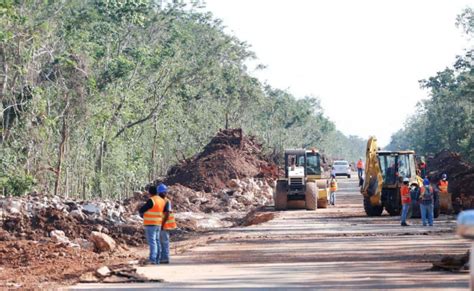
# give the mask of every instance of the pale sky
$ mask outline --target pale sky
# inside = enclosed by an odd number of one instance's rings
[[[474,8],[474,1],[458,0],[399,0],[395,1],[371,0],[295,0],[291,1],[275,0],[206,0],[208,10],[223,21],[228,32],[249,43],[258,58],[258,62],[268,66],[265,70],[252,73],[262,81],[281,89],[287,89],[297,97],[312,95],[320,98],[325,113],[343,133],[356,135],[366,138],[374,134],[382,147],[389,142],[391,134],[401,128],[407,116],[414,112],[416,103],[427,96],[427,92],[419,88],[418,80],[430,77],[454,63],[456,55],[462,54],[470,41],[455,25],[456,16],[468,5]]]

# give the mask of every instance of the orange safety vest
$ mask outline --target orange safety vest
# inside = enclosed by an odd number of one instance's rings
[[[336,192],[337,190],[337,184],[335,180],[331,180],[330,183],[330,191],[332,192]]]
[[[162,229],[165,230],[172,230],[177,228],[177,225],[175,220],[174,213],[172,212],[170,212],[168,218],[165,222]],[[165,198],[165,202],[166,202],[170,203],[168,198]],[[163,214],[163,219],[164,217],[164,212]]]
[[[406,185],[402,185],[400,189],[400,193],[402,200],[402,204],[409,204],[411,203],[411,199],[409,187]]]
[[[143,217],[145,226],[150,225],[157,225],[161,226],[162,224],[163,216],[163,212],[165,205],[165,200],[158,196],[159,195],[154,195],[149,199],[151,199],[153,203],[153,207],[144,213]]]
[[[357,167],[358,169],[362,169],[363,167],[363,163],[360,159],[357,163]]]
[[[438,186],[438,187],[440,191],[440,192],[444,193],[448,193],[448,181],[446,181],[440,180]]]

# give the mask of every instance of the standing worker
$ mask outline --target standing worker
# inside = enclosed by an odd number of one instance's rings
[[[169,258],[169,251],[170,231],[176,229],[177,227],[173,212],[172,213],[171,202],[167,197],[167,188],[165,184],[160,184],[158,188],[158,193],[161,198],[165,200],[165,204],[163,213],[163,217],[162,228],[160,234],[161,251],[161,255],[159,259],[161,264],[169,264],[170,259]]]
[[[359,180],[361,180],[363,175],[364,165],[363,160],[362,162],[362,158],[361,156],[357,163],[357,167],[358,175]]]
[[[421,193],[420,197],[421,201],[420,204],[420,208],[423,226],[427,225],[426,219],[428,222],[429,226],[433,226],[434,208],[433,210],[434,200],[434,193],[433,189],[430,184],[430,182],[428,178],[424,178],[423,183],[424,187],[421,189]]]
[[[403,180],[403,183],[400,189],[400,192],[402,203],[401,226],[410,226],[406,222],[411,203],[411,196],[409,186],[409,179],[405,177]]]
[[[446,174],[442,174],[442,178],[439,182],[438,184],[438,188],[440,193],[448,193],[448,185],[447,176]]]
[[[452,210],[452,201],[451,196],[448,191],[448,187],[447,174],[443,173],[440,180],[437,185],[437,189],[439,193],[440,208],[444,210],[446,213],[450,213]]]
[[[357,163],[357,169],[359,182],[359,186],[362,186],[364,182],[363,179],[364,164],[362,160],[362,158],[361,156]]]
[[[156,186],[150,186],[148,191],[151,196],[145,204],[141,207],[139,211],[140,215],[144,220],[144,225],[147,242],[149,245],[150,252],[149,257],[149,264],[159,264],[160,253],[161,251],[160,236],[160,232],[163,220],[163,213],[165,205],[165,200],[157,195],[157,190]]]
[[[333,175],[331,175],[331,179],[329,184],[330,192],[330,205],[335,205],[336,201],[336,200],[337,182],[335,174]]]

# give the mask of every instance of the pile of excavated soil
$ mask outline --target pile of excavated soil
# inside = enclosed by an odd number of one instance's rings
[[[14,288],[29,289],[57,289],[57,283],[64,285],[73,284],[79,281],[79,277],[85,272],[96,269],[103,264],[110,264],[119,262],[125,259],[129,260],[133,260],[137,259],[137,255],[132,251],[124,251],[116,252],[112,255],[107,253],[98,254],[89,250],[78,248],[72,248],[66,245],[48,240],[35,241],[23,240],[18,240],[14,241],[0,241],[0,289]]]
[[[232,179],[240,179],[251,177],[278,178],[278,167],[263,158],[262,149],[262,145],[256,142],[255,137],[251,136],[244,136],[241,129],[220,130],[215,137],[205,146],[202,152],[189,159],[183,161],[169,170],[167,177],[164,182],[170,185],[179,184],[198,191],[213,192],[220,190],[226,187],[227,182]]]
[[[463,160],[460,154],[448,150],[444,150],[432,157],[428,157],[427,162],[428,174],[432,183],[437,184],[440,179],[442,174],[445,173],[448,175],[449,187],[449,192],[452,193],[453,207],[456,213],[464,209],[474,209],[474,166],[466,161]]]
[[[23,214],[18,214],[9,216],[4,219],[2,227],[7,233],[1,240],[12,240],[15,238],[21,238],[31,240],[41,240],[42,238],[49,237],[51,231],[58,230],[64,231],[65,235],[71,240],[78,239],[88,239],[92,231],[97,231],[105,233],[109,235],[118,243],[124,244],[132,246],[137,246],[145,243],[142,226],[138,224],[118,224],[96,219],[80,219],[71,216],[64,212],[54,208],[46,208],[39,211],[36,215],[31,218]]]

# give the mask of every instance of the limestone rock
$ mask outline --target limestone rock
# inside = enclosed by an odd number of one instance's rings
[[[116,244],[114,240],[109,236],[106,234],[94,231],[93,231],[90,236],[90,240],[94,245],[96,251],[100,253],[101,252],[112,251],[116,248]]]

